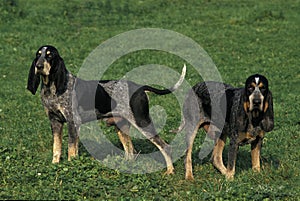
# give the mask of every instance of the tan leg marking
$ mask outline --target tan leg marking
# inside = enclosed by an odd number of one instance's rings
[[[234,167],[231,171],[228,170],[226,174],[226,180],[231,181],[234,179],[235,169]]]
[[[60,161],[61,154],[62,150],[62,138],[63,128],[63,124],[55,120],[53,120],[51,121],[51,125],[53,140],[53,154],[52,163],[59,163]]]
[[[185,166],[185,179],[188,180],[194,180],[193,172],[192,167],[192,155],[193,143],[197,133],[200,126],[200,122],[199,122],[192,134],[187,140],[187,146],[188,146],[186,151]]]
[[[257,148],[253,150],[251,150],[252,165],[252,169],[255,171],[260,172],[260,150]]]
[[[233,180],[234,178],[235,172],[236,160],[238,151],[238,147],[239,148],[237,144],[232,144],[236,141],[233,142],[231,141],[235,139],[230,139],[230,144],[228,152],[228,161],[226,175],[226,179],[229,180]]]
[[[169,145],[157,135],[152,138],[150,138],[150,140],[161,152],[165,159],[167,167],[167,171],[164,174],[168,175],[173,174],[174,174],[174,168],[173,163],[171,157],[171,150]]]
[[[223,159],[222,155],[224,147],[226,142],[226,138],[227,136],[223,134],[216,141],[215,147],[214,147],[212,155],[212,162],[215,167],[224,175],[226,175],[227,170],[225,166],[224,167]]]
[[[69,162],[72,158],[77,156],[78,154],[78,137],[79,139],[78,135],[75,139],[76,140],[72,143],[68,143],[68,160]]]
[[[192,153],[193,143],[191,143],[187,149],[186,153],[185,166],[185,179],[190,180],[194,180],[193,172],[192,161]]]
[[[61,155],[62,149],[62,134],[60,133],[53,133],[53,141],[54,139],[53,146],[53,156],[52,163],[59,163]]]
[[[258,141],[253,142],[251,145],[251,155],[252,165],[252,169],[257,172],[260,172],[260,157],[261,147],[262,139],[258,139]]]
[[[131,140],[131,137],[128,135],[129,133],[130,126],[126,124],[127,125],[123,125],[120,129],[119,128],[117,133],[120,140],[123,146],[125,153],[125,158],[128,159],[134,159],[134,153],[136,153],[136,150],[135,152],[134,147]]]
[[[234,159],[232,163],[233,163],[233,165],[231,171],[229,167],[228,167],[225,175],[227,180],[232,181],[234,179],[235,171],[236,159]]]

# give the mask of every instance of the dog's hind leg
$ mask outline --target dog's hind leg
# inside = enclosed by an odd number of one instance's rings
[[[186,129],[187,134],[186,135],[186,142],[187,146],[185,162],[185,179],[190,180],[194,180],[193,172],[192,167],[192,152],[194,140],[198,131],[200,125],[200,121],[196,127],[194,127],[193,131],[189,131],[193,126],[188,125]]]
[[[167,171],[164,173],[168,175],[174,173],[174,169],[173,164],[171,157],[171,149],[169,145],[162,139],[159,137],[156,131],[152,121],[149,118],[150,122],[146,127],[145,124],[143,126],[139,126],[135,124],[132,124],[148,139],[159,149],[163,156],[165,160],[167,167]],[[143,125],[141,124],[139,123],[139,125]]]
[[[136,152],[132,143],[131,137],[129,136],[130,128],[130,124],[125,120],[120,123],[117,123],[117,127],[116,125],[118,131],[117,132],[119,138],[123,146],[125,153],[125,158],[128,159],[134,159],[134,155]]]
[[[112,117],[105,119],[106,124],[109,126],[113,126],[114,125],[116,127],[118,136],[122,144],[123,148],[125,152],[125,158],[128,159],[134,159],[134,155],[136,152],[132,143],[131,138],[129,135],[130,129],[130,124],[125,118],[116,116],[117,117]]]
[[[155,135],[155,136],[149,139],[161,152],[164,157],[167,167],[167,171],[164,173],[168,175],[170,174],[174,174],[174,170],[173,163],[171,157],[171,149],[169,145],[157,135]]]

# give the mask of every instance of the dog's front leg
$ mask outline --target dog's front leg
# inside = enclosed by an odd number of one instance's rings
[[[51,126],[53,138],[53,156],[52,163],[59,163],[61,155],[62,149],[62,139],[63,123],[60,122],[54,119],[53,119],[49,121],[51,121]]]
[[[257,137],[257,139],[253,142],[251,144],[251,153],[252,165],[252,169],[257,172],[260,172],[260,155],[262,144],[263,139],[261,137]]]
[[[79,129],[79,125],[77,125],[72,121],[73,122],[68,122],[68,137],[69,135],[68,142],[68,160],[70,161],[72,157],[74,157],[78,155],[78,147]]]
[[[233,180],[235,172],[235,167],[237,155],[238,149],[239,148],[237,143],[236,140],[237,137],[231,137],[230,140],[230,142],[228,154],[228,162],[227,166],[226,179],[231,180]],[[237,135],[232,135],[235,136]]]

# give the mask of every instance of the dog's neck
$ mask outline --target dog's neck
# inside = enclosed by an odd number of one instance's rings
[[[72,78],[73,76],[67,71],[63,77],[63,81],[58,82],[56,79],[56,76],[52,75],[41,75],[42,81],[42,88],[44,92],[45,95],[57,95],[57,96],[62,94],[67,90],[68,86],[68,85],[70,74]],[[64,86],[59,86],[62,85]]]
[[[263,117],[263,114],[261,112],[257,111],[249,111],[247,115],[248,115],[249,123],[248,128],[249,126],[254,128],[256,127],[259,127],[260,125],[260,123]]]
[[[41,75],[42,80],[43,84],[43,85],[47,86],[49,82],[49,76],[47,75]]]
[[[56,96],[57,92],[56,87],[54,83],[54,82],[49,80],[49,76],[43,76],[42,74],[41,78],[42,76],[42,93],[46,96]]]

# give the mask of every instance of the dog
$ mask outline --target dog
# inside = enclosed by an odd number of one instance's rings
[[[186,66],[184,65],[180,78],[176,84],[169,89],[160,90],[146,85],[140,85],[130,81],[122,80],[110,80],[88,81],[77,78],[70,73],[65,66],[64,62],[56,48],[47,44],[38,49],[29,71],[27,89],[34,95],[39,87],[41,79],[41,95],[42,103],[50,120],[53,137],[53,163],[59,163],[61,157],[62,145],[62,134],[64,122],[68,124],[68,160],[78,155],[78,142],[80,125],[84,123],[99,119],[105,120],[108,124],[116,126],[118,135],[125,151],[125,156],[133,156],[134,150],[129,133],[130,124],[135,127],[160,150],[165,159],[167,167],[166,174],[172,174],[174,169],[171,157],[169,145],[159,137],[155,129],[149,113],[149,107],[148,98],[145,92],[152,92],[159,95],[165,95],[171,93],[179,87],[184,79],[186,71]]]
[[[269,86],[267,78],[259,74],[254,74],[247,78],[244,88],[235,88],[230,85],[223,83],[210,81],[196,84],[189,92],[183,106],[183,121],[177,131],[185,129],[186,133],[186,140],[187,146],[185,162],[185,178],[188,180],[194,180],[192,169],[192,148],[195,137],[199,128],[204,128],[208,136],[216,141],[213,150],[211,160],[214,166],[229,180],[234,179],[236,158],[237,157],[238,147],[247,144],[251,144],[252,170],[260,172],[260,154],[264,136],[266,132],[270,132],[274,126],[273,98]],[[230,140],[227,168],[223,164],[222,154],[226,141],[227,135]],[[211,113],[215,110],[215,116]]]

